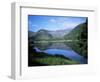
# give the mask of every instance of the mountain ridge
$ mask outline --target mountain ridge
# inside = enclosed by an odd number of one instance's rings
[[[51,31],[43,29],[40,29],[40,30],[36,32],[30,31],[28,31],[29,38],[30,37],[37,37],[37,35],[41,35],[39,36],[44,35],[49,35],[53,37],[54,38],[63,38],[65,34],[68,34],[71,30],[72,29],[67,29],[61,30]]]

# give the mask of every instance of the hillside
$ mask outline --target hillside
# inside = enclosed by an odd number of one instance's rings
[[[35,36],[35,32],[31,31],[28,31],[28,38],[30,38],[34,36]]]
[[[88,57],[87,53],[88,55],[87,50],[87,46],[88,48],[87,43],[88,36],[87,33],[88,35],[87,20],[86,22],[77,26],[68,34],[63,37],[67,40],[68,38],[68,40],[72,40],[72,43],[67,45],[69,46],[75,51],[86,58]]]
[[[81,24],[75,27],[70,33],[65,35],[64,37],[65,39],[76,40],[83,40],[87,39],[87,23],[82,23],[84,24]]]
[[[52,35],[47,32],[49,31],[42,29],[37,32],[35,34],[32,38],[35,40],[48,40],[52,39]]]
[[[63,36],[67,34],[72,30],[70,29],[63,29],[65,30],[60,30],[52,31],[48,31],[48,33],[50,33],[53,37],[54,38],[61,38],[65,37]]]

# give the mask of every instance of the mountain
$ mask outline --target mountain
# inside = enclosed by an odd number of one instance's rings
[[[78,40],[88,39],[87,38],[87,23],[84,23],[80,24],[77,26],[69,33],[64,36],[65,39]]]
[[[37,32],[35,32],[37,33],[33,36],[34,40],[48,40],[52,39],[52,35],[47,32],[49,31],[42,29]]]
[[[28,38],[30,38],[34,36],[35,36],[36,33],[32,31],[28,31]]]
[[[67,29],[61,30],[51,31],[42,29],[36,32],[29,31],[28,33],[28,37],[31,38],[33,38],[35,40],[44,40],[53,39],[57,39],[57,38],[61,39],[65,36],[64,35],[68,34],[71,30],[72,29]]]
[[[48,31],[48,33],[50,33],[53,37],[54,38],[63,38],[65,34],[67,34],[72,30],[70,29],[63,29],[65,30],[60,30],[52,31]]]

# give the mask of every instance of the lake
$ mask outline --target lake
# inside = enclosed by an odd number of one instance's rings
[[[43,43],[37,43],[33,44],[35,45],[34,49],[38,52],[42,52],[52,55],[63,55],[65,57],[78,62],[81,64],[86,64],[87,63],[87,59],[85,58],[80,54],[75,51],[65,43],[63,42],[47,42]],[[78,45],[77,43],[76,45]],[[71,44],[71,46],[72,46],[72,45]],[[73,44],[73,46],[74,46],[74,45]]]

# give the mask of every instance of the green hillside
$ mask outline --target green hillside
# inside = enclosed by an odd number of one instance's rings
[[[36,33],[34,37],[31,37],[35,40],[38,41],[45,40],[43,41],[48,40],[52,39],[52,35],[47,32],[49,31],[43,30],[42,29],[40,30]]]
[[[87,38],[87,23],[82,23],[84,24],[81,24],[74,28],[70,33],[65,35],[64,37],[65,39],[76,40],[86,40]]]
[[[73,29],[69,34],[67,34],[64,36],[65,40],[71,40],[72,42],[71,43],[67,43],[67,45],[68,45],[75,51],[86,58],[88,57],[87,52],[87,46],[88,48],[87,44],[88,34],[87,36],[88,32],[87,33],[88,29],[87,24],[87,19],[86,22],[82,24],[80,24]]]

